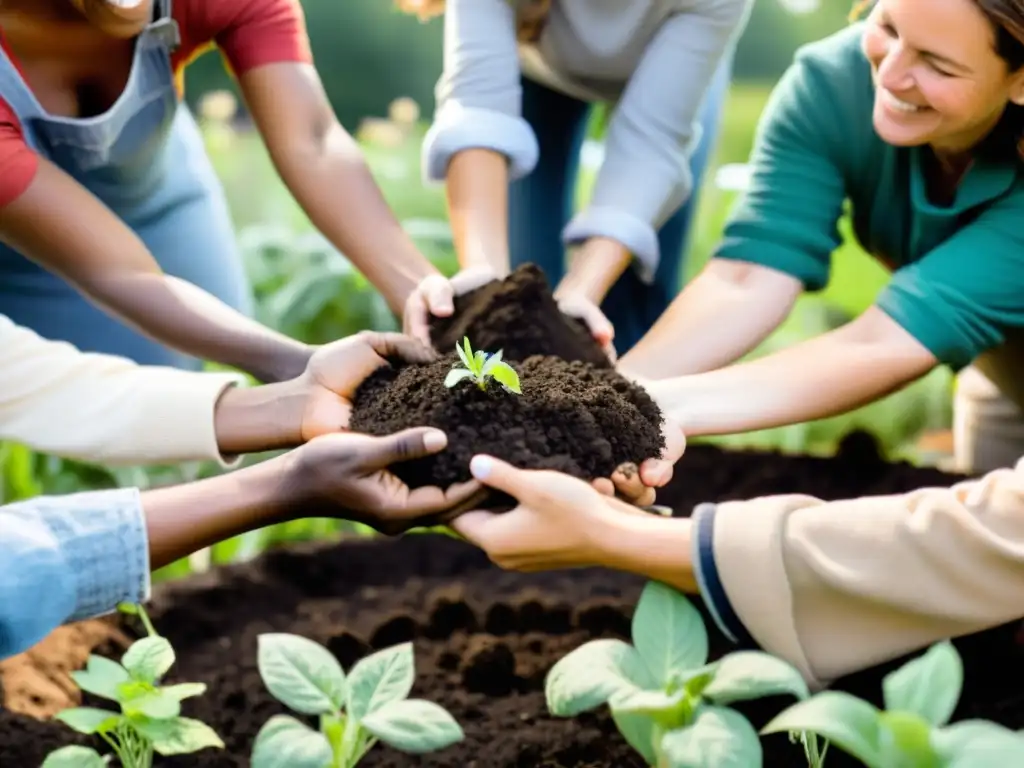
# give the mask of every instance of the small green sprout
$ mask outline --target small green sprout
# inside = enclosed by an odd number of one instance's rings
[[[556,663],[547,676],[545,690],[549,710],[553,716],[571,717],[606,704],[622,737],[642,756],[647,765],[662,768],[761,768],[763,757],[757,731],[730,703],[786,693],[804,701],[810,695],[805,682],[794,667],[765,653],[749,651],[736,652],[708,664],[708,636],[698,611],[682,594],[659,582],[648,582],[641,596],[632,621],[632,645],[616,639],[599,639],[579,647]]]
[[[883,682],[884,711],[843,691],[825,691],[797,703],[781,713],[762,729],[763,735],[785,731],[802,731],[822,737],[871,768],[973,768],[1024,764],[1024,736],[991,722],[971,719],[947,725],[956,707],[963,686],[963,664],[952,642],[943,641],[888,675]]]
[[[456,350],[466,368],[455,367],[449,372],[443,384],[450,389],[464,379],[471,378],[481,390],[486,390],[487,378],[493,378],[507,391],[521,395],[520,381],[517,373],[510,365],[502,360],[502,349],[492,355],[480,350],[473,352],[468,337],[464,337],[463,345],[456,344]]]
[[[258,636],[258,667],[263,681],[272,696],[298,714],[319,717],[319,731],[288,715],[275,715],[267,721],[256,736],[251,758],[251,768],[354,768],[378,740],[408,754],[421,754],[445,748],[465,738],[461,727],[445,709],[430,701],[407,698],[414,683],[413,644],[405,643],[376,652],[354,664],[347,676],[334,656],[325,647],[300,636],[277,633]]]
[[[175,662],[175,654],[169,642],[157,634],[143,607],[123,603],[119,608],[122,612],[140,617],[147,630],[147,636],[133,643],[119,663],[96,655],[90,656],[85,670],[70,673],[72,678],[82,691],[119,703],[121,713],[90,707],[70,708],[59,713],[54,717],[81,734],[98,736],[108,743],[124,768],[148,768],[152,765],[154,753],[165,756],[187,754],[211,747],[224,748],[224,743],[212,729],[198,720],[180,717],[181,700],[204,694],[206,685],[194,683],[160,686],[158,681]],[[109,761],[94,750],[79,746],[68,746],[50,753],[41,768],[103,768]]]

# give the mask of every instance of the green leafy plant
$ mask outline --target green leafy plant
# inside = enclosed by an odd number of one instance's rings
[[[607,704],[621,736],[651,765],[660,768],[754,768],[761,765],[763,757],[758,735],[752,725],[729,705],[734,702],[787,693],[804,700],[810,695],[805,682],[795,668],[776,658],[760,652],[736,652],[708,665],[708,636],[698,611],[682,594],[658,582],[649,582],[644,589],[632,619],[632,645],[616,639],[600,639],[583,645],[557,662],[548,674],[545,685],[548,708],[554,716],[571,717]]]
[[[85,669],[71,673],[71,677],[81,690],[118,703],[122,713],[89,707],[70,708],[59,713],[54,717],[81,734],[98,736],[108,743],[124,768],[150,768],[155,753],[164,756],[187,754],[211,747],[224,748],[223,742],[213,730],[200,721],[180,716],[181,701],[205,693],[205,684],[188,683],[160,687],[159,682],[176,660],[170,642],[157,634],[142,606],[122,605],[119,610],[140,617],[147,631],[147,636],[133,643],[124,654],[120,663],[95,655],[90,656]],[[96,768],[107,765],[107,759],[94,750],[79,746],[69,746],[49,753],[41,768]]]
[[[472,379],[480,389],[486,390],[488,378],[494,378],[506,391],[521,394],[520,381],[517,372],[507,363],[502,360],[502,349],[492,355],[480,350],[473,352],[468,337],[464,337],[463,345],[456,344],[456,351],[466,368],[455,367],[448,374],[444,383],[449,389],[465,379]]]
[[[354,768],[378,740],[401,751],[414,755],[442,749],[464,739],[462,728],[446,710],[433,702],[407,698],[414,683],[414,660],[411,642],[381,650],[355,663],[347,677],[335,657],[321,645],[297,635],[274,633],[258,637],[258,664],[261,677],[272,695],[292,710],[303,715],[319,716],[319,732],[286,714],[269,718],[257,735],[252,752],[251,768]]]
[[[785,731],[804,731],[821,736],[862,762],[868,768],[981,768],[1024,764],[1024,736],[985,720],[966,720],[947,726],[961,694],[963,682],[963,669],[960,657],[953,645],[946,641],[934,645],[925,653],[886,676],[883,682],[884,711],[845,692],[825,691],[789,707],[765,726],[763,734]]]

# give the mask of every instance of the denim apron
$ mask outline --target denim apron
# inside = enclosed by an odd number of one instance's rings
[[[0,46],[0,94],[19,117],[28,146],[64,170],[100,200],[142,239],[164,272],[197,285],[244,314],[252,313],[252,299],[222,188],[207,155],[197,124],[176,91],[170,56],[180,39],[178,27],[171,15],[171,0],[154,0],[154,19],[137,38],[130,76],[123,92],[109,111],[94,117],[78,119],[50,115],[43,109],[6,53]],[[160,345],[98,309],[61,278],[36,265],[16,251],[0,244],[0,313],[47,338],[70,342],[82,350],[122,355],[143,364],[198,368],[202,363]]]

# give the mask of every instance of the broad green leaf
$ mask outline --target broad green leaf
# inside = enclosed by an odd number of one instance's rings
[[[164,690],[157,690],[122,703],[125,713],[131,715],[140,714],[155,720],[161,720],[177,718],[181,712],[180,699]]]
[[[730,708],[707,707],[700,710],[692,725],[665,733],[660,744],[664,768],[760,768],[763,763],[763,754],[758,735],[746,718]]]
[[[484,375],[490,374],[491,371],[503,361],[503,350],[499,350],[487,359],[482,371]]]
[[[651,719],[641,715],[632,715],[612,710],[612,718],[619,732],[628,744],[642,756],[646,765],[654,766],[656,762],[656,755],[654,749],[655,725]]]
[[[619,639],[599,639],[581,646],[560,659],[550,670],[545,681],[545,692],[548,709],[552,715],[560,717],[572,717],[606,703],[616,691],[643,687],[650,682],[645,669],[635,649]]]
[[[494,368],[491,373],[492,377],[509,390],[517,394],[521,394],[521,389],[519,376],[512,367],[503,363]]]
[[[206,692],[207,688],[206,684],[200,683],[182,683],[161,688],[160,691],[165,695],[174,698],[179,701],[189,698],[202,695]]]
[[[447,711],[435,703],[418,699],[404,699],[399,701],[394,701],[367,715],[360,723],[365,730],[389,746],[409,754],[419,754],[439,750],[461,741],[465,737],[461,727]]]
[[[89,735],[102,731],[106,731],[117,723],[120,718],[118,713],[96,708],[84,707],[63,710],[53,717],[78,732]]]
[[[1024,735],[990,722],[979,720],[967,720],[933,731],[931,736],[933,748],[946,768],[976,768],[990,766],[1024,765]]]
[[[962,690],[964,673],[961,659],[951,642],[946,641],[935,644],[924,654],[912,660],[885,677],[882,685],[886,711],[902,711],[917,714],[934,726],[944,725],[952,715]]]
[[[223,748],[224,744],[218,735],[208,726],[200,721],[189,718],[178,717],[166,720],[140,720],[132,719],[132,724],[140,733],[151,741],[154,749],[160,755],[167,756],[193,753],[208,748]]]
[[[100,697],[116,701],[121,701],[120,685],[131,680],[127,671],[118,663],[97,655],[91,655],[88,660],[86,669],[69,673],[71,677],[81,690]]]
[[[43,762],[41,768],[106,768],[106,762],[95,750],[80,746],[67,746],[50,753]]]
[[[259,731],[253,745],[251,760],[251,768],[327,768],[333,760],[332,749],[325,736],[293,718],[285,715],[277,715],[270,718]]]
[[[939,759],[931,744],[931,734],[932,728],[929,723],[917,714],[902,711],[890,712],[881,712],[879,719],[879,739],[882,759],[880,764],[886,768],[940,768]]]
[[[796,731],[807,731],[827,739],[837,747],[857,758],[869,768],[890,768],[881,765],[882,753],[880,738],[880,712],[872,705],[844,692],[836,691],[827,691],[799,702],[786,709],[767,724],[762,730],[762,734]]]
[[[456,368],[449,371],[445,378],[444,385],[447,389],[453,387],[461,381],[468,378],[472,378],[474,374],[470,371],[465,369]]]
[[[644,716],[668,729],[679,727],[689,719],[690,709],[685,689],[672,694],[657,690],[626,689],[617,691],[609,698],[608,704],[613,713]]]
[[[711,680],[703,690],[703,696],[720,705],[726,705],[734,702],[755,699],[773,695],[790,694],[799,699],[807,699],[810,694],[806,683],[798,671],[788,663],[766,653],[749,651],[731,653],[720,660]]]
[[[150,683],[155,683],[168,671],[175,661],[175,654],[169,641],[163,637],[153,636],[143,638],[133,643],[122,658],[122,665],[134,679]]]
[[[706,662],[708,654],[708,637],[699,613],[684,595],[661,582],[651,581],[644,588],[632,620],[632,637],[634,645],[659,686],[667,684],[673,674],[678,674],[702,665]]]
[[[273,696],[294,711],[309,715],[328,713],[341,709],[345,700],[345,675],[339,663],[327,649],[312,641],[299,636],[281,633],[261,634],[258,639],[258,666],[264,683]]]
[[[415,681],[413,644],[408,642],[373,653],[356,663],[348,675],[346,714],[358,723],[367,714],[390,702],[407,698]]]

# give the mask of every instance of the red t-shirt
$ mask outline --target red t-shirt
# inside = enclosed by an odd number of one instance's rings
[[[172,66],[176,76],[198,55],[215,46],[223,52],[231,69],[237,76],[263,64],[286,61],[309,63],[312,59],[303,13],[298,0],[177,0],[173,5],[173,17],[180,27],[181,45],[172,55]],[[7,102],[0,95],[0,208],[17,199],[31,183],[38,165],[38,155],[25,143],[19,120]],[[15,60],[0,31],[0,41],[11,60]]]

